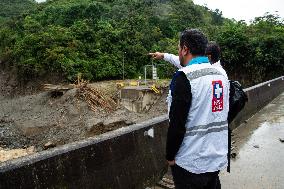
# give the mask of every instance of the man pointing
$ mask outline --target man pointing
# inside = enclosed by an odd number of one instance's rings
[[[170,87],[169,114],[169,125],[167,137],[166,158],[171,167],[175,185],[177,189],[190,188],[217,188],[219,179],[218,175],[220,170],[224,169],[227,165],[228,140],[228,127],[227,118],[229,107],[229,82],[226,73],[222,67],[218,66],[212,66],[205,54],[207,43],[207,39],[201,31],[194,29],[186,30],[180,35],[179,48],[178,53],[180,68],[173,77]]]
[[[219,45],[214,41],[210,41],[207,45],[206,51],[206,55],[208,58],[210,63],[215,66],[221,66],[220,60],[220,56],[221,52]],[[153,58],[157,60],[164,60],[170,63],[179,69],[182,68],[179,61],[179,56],[177,56],[173,54],[158,52],[154,52],[156,53],[149,53],[149,55]]]

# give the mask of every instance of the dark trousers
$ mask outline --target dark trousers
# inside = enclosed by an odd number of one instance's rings
[[[221,186],[218,174],[219,174],[219,171],[210,173],[206,173],[198,174],[191,173],[175,164],[174,166],[171,166],[172,173],[175,186],[176,189],[221,189]]]

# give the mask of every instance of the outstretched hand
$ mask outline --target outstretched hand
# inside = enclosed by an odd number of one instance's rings
[[[149,53],[148,55],[152,57],[152,58],[156,60],[160,60],[164,58],[164,53],[156,52],[154,53]]]

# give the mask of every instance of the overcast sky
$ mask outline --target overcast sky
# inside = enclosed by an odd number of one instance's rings
[[[282,17],[280,18],[284,18],[284,0],[193,0],[195,4],[203,5],[207,5],[207,7],[213,10],[218,9],[222,11],[224,17],[237,19],[235,20],[239,21],[240,20],[244,20],[248,23],[256,17],[261,16],[263,16],[266,12],[275,13],[275,11],[278,11],[278,14]],[[43,2],[46,0],[35,0],[38,2]]]
[[[259,16],[263,16],[266,12],[275,13],[275,11],[278,11],[278,14],[282,17],[280,18],[284,18],[284,0],[193,0],[195,4],[204,5],[206,4],[208,8],[209,8],[213,10],[218,9],[222,11],[224,17],[237,19],[237,21],[241,20],[245,20],[247,23],[254,18]]]

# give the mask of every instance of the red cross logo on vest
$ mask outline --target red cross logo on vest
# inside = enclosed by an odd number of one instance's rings
[[[222,81],[218,80],[220,81],[213,81],[212,84],[213,89],[212,102],[212,112],[218,112],[223,110],[223,88]]]

